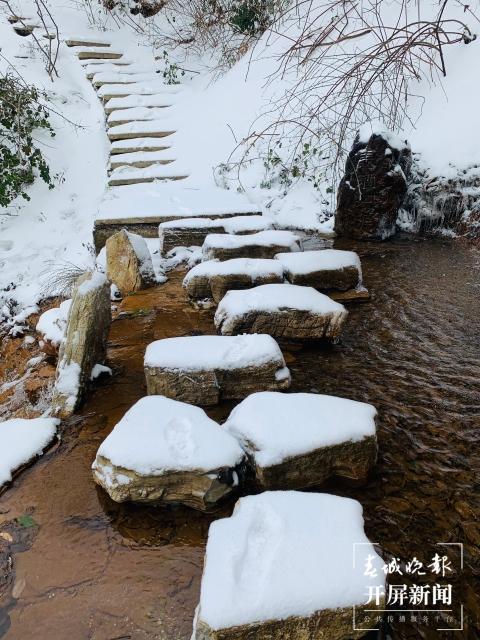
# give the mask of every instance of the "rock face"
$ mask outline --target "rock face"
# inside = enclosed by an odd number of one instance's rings
[[[156,282],[151,257],[145,240],[139,235],[130,233],[124,229],[110,237],[106,242],[106,273],[110,281],[117,286],[122,295],[130,293],[153,286]]]
[[[54,394],[52,402],[52,415],[65,419],[74,412],[89,381],[93,367],[97,364],[104,364],[111,319],[110,284],[105,275],[99,272],[88,272],[78,279],[74,289],[63,342],[60,346]]]
[[[263,335],[233,337],[209,336],[180,337],[160,340],[148,345],[144,361],[148,395],[161,395],[192,404],[205,405],[215,404],[225,399],[243,399],[253,392],[267,390],[282,390],[290,387],[291,377],[280,349],[272,337]]]
[[[223,261],[238,258],[271,259],[278,253],[302,251],[302,242],[300,237],[289,231],[270,230],[248,235],[212,234],[207,236],[203,245],[202,250],[205,260],[217,259]]]
[[[194,623],[194,640],[347,640],[359,638],[367,634],[363,609],[384,609],[385,598],[381,596],[378,603],[374,600],[366,606],[365,558],[370,558],[377,577],[368,582],[383,595],[385,587],[385,576],[381,570],[383,561],[366,538],[363,528],[362,506],[354,500],[326,494],[274,491],[239,499],[231,517],[215,521],[210,526],[201,586],[200,602]],[[353,543],[360,543],[357,554],[356,569],[352,565]],[[356,613],[354,626],[353,606]]]
[[[191,299],[213,298],[218,303],[229,290],[243,290],[266,284],[283,283],[283,265],[276,260],[262,259],[251,259],[239,258],[222,262],[214,260],[201,263],[190,270],[184,280],[183,285]]]
[[[376,409],[371,405],[337,397],[305,393],[287,394],[266,392],[252,394],[235,408],[222,426],[240,442],[246,452],[259,484],[266,490],[298,489],[321,484],[333,476],[339,476],[355,480],[365,479],[376,461],[377,453],[376,429],[375,424]]]
[[[361,239],[371,238],[383,240],[395,233],[397,216],[407,191],[407,182],[411,165],[411,152],[408,143],[399,140],[395,135],[380,127],[373,127],[368,124],[361,127],[346,161],[345,172],[338,189],[337,206],[335,221],[335,232],[339,235]]]
[[[362,281],[362,274],[360,260],[357,254],[353,252],[329,249],[318,251],[311,251],[299,253],[293,253],[277,254],[275,258],[281,262],[285,270],[285,275],[289,282],[296,285],[313,287],[318,290],[328,290],[333,289],[344,291],[357,287]]]
[[[312,288],[286,284],[269,284],[245,291],[229,291],[219,304],[215,316],[215,326],[222,335],[255,334],[268,334],[277,338],[298,339],[339,338],[348,314],[346,308]]]
[[[163,505],[180,503],[206,512],[234,491],[244,476],[244,453],[236,440],[206,415],[202,409],[160,396],[149,396],[141,399],[129,410],[100,447],[92,467],[94,480],[108,492],[112,499],[118,502],[130,501]]]

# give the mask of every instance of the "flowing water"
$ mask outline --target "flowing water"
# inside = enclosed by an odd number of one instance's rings
[[[453,591],[451,619],[412,622],[411,615],[396,613],[382,631],[394,638],[473,640],[480,637],[480,416],[480,252],[445,239],[400,238],[386,244],[337,241],[334,247],[358,250],[362,260],[365,284],[373,294],[370,303],[352,306],[343,337],[338,344],[285,343],[282,347],[293,376],[292,391],[332,394],[372,403],[378,408],[379,459],[367,484],[357,488],[334,481],[323,490],[356,498],[363,504],[367,536],[381,547],[385,560],[399,558],[401,567],[415,556],[427,564],[437,552],[447,553],[454,573],[447,575]],[[231,504],[208,516],[185,508],[165,509],[118,505],[93,483],[90,468],[98,446],[130,406],[146,393],[142,364],[145,345],[157,338],[214,333],[212,311],[196,311],[185,303],[181,285],[182,272],[176,271],[166,285],[124,299],[111,330],[109,358],[115,377],[91,393],[79,415],[64,425],[61,442],[16,480],[11,488],[0,497],[0,530],[13,536],[14,579],[0,599],[0,637],[10,640],[42,639],[99,640],[153,639],[182,640],[190,637],[194,610],[198,600],[204,550],[210,522],[231,513]],[[225,403],[207,412],[218,421],[225,419],[235,403]],[[12,519],[27,514],[35,524],[23,529]],[[460,566],[460,546],[438,546],[445,543],[463,543],[463,571]],[[460,628],[463,604],[463,630],[437,632],[437,628]],[[406,577],[391,576],[395,583],[407,582]]]

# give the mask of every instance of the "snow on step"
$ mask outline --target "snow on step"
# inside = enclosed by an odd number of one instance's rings
[[[137,121],[142,121],[161,120],[164,118],[170,118],[171,114],[167,109],[162,108],[134,107],[132,108],[123,109],[119,111],[117,109],[107,117],[107,122],[109,127],[117,126],[121,124]]]
[[[116,97],[123,97],[131,95],[152,95],[164,93],[166,95],[178,93],[178,89],[175,90],[176,85],[165,85],[159,78],[158,82],[142,83],[143,82],[134,83],[126,85],[122,84],[109,84],[101,86],[97,91],[97,95],[105,101]]]
[[[231,518],[219,519],[210,525],[201,586],[200,601],[194,623],[196,640],[239,640],[292,638],[338,640],[361,637],[365,632],[353,633],[353,606],[360,607],[367,601],[365,584],[381,587],[380,592],[384,594],[385,576],[382,570],[383,561],[365,535],[361,504],[353,499],[324,494],[278,491],[239,499]],[[369,555],[377,576],[374,580],[364,576],[365,561]],[[384,609],[385,600],[382,596],[378,609]],[[357,555],[355,569],[352,560],[354,549]],[[375,600],[367,608],[375,609]]]
[[[376,462],[377,448],[375,418],[377,411],[372,405],[338,397],[305,393],[285,394],[269,392],[251,394],[233,410],[223,427],[241,443],[248,455],[258,481],[264,488],[269,490],[296,489],[321,484],[335,475],[357,480],[364,479]]]
[[[105,71],[95,74],[92,81],[94,85],[99,87],[105,84],[119,84],[132,83],[153,82],[155,83],[159,81],[159,75],[155,72],[145,72],[144,68],[143,71],[139,73],[130,74]]]
[[[195,266],[188,272],[183,281],[183,286],[191,298],[196,299],[212,298],[218,303],[229,290],[241,290],[248,289],[265,284],[282,283],[284,279],[283,272],[283,266],[278,261],[271,259],[258,259],[238,258],[222,262],[215,260],[203,262]]]
[[[330,249],[305,252],[300,254],[282,253],[276,255],[276,259],[280,260],[284,266],[287,279],[293,284],[309,286],[319,289],[329,289],[334,288],[343,291],[353,288],[361,284],[362,280],[361,262],[358,256],[355,252]]]
[[[288,284],[268,284],[244,291],[229,291],[221,301],[215,315],[215,326],[222,335],[236,335],[244,333],[255,334],[268,334],[277,338],[309,339],[330,338],[334,340],[339,338],[348,313],[344,306],[334,301],[310,287],[305,287]]]
[[[171,148],[172,145],[170,140],[165,140],[157,138],[150,138],[135,138],[116,141],[112,142],[110,151],[111,155],[114,155],[128,153],[135,151],[156,152],[165,150]]]
[[[82,36],[70,36],[65,39],[65,44],[69,47],[93,47],[97,48],[106,47],[111,47],[110,43],[106,39],[96,37],[86,38]]]
[[[13,475],[20,469],[42,453],[54,438],[60,420],[53,418],[46,418],[24,419],[17,418],[0,422],[0,492],[6,483],[11,482]]]
[[[289,231],[270,230],[244,236],[244,235],[239,236],[227,234],[212,234],[207,236],[202,247],[202,252],[205,260],[215,259],[224,260],[236,258],[273,258],[277,253],[302,251],[302,242],[300,237]]]
[[[159,226],[160,248],[163,256],[172,249],[178,246],[202,246],[206,238],[210,234],[222,234],[226,233],[235,234],[248,234],[273,228],[273,223],[271,219],[258,215],[254,216],[242,216],[229,218],[221,221],[207,218],[187,218],[163,223]]]
[[[111,141],[142,137],[165,137],[170,135],[175,132],[178,127],[178,123],[174,123],[170,117],[162,119],[157,119],[149,121],[141,121],[131,122],[120,125],[110,127],[108,131],[108,136]]]
[[[138,168],[127,165],[122,166],[112,171],[108,180],[108,185],[112,186],[127,185],[152,182],[156,180],[181,180],[187,178],[191,170],[180,163],[175,161],[167,164],[153,164],[144,168]]]
[[[163,339],[152,343],[147,347],[144,363],[148,395],[158,394],[193,404],[205,405],[216,404],[223,399],[241,399],[256,391],[265,390],[281,390],[289,387],[291,381],[290,374],[279,347],[272,337],[264,335],[244,335],[235,337],[211,336],[198,336]]]
[[[103,47],[93,48],[95,47],[89,48],[87,47],[83,48],[75,49],[75,53],[80,60],[99,59],[119,59],[123,57],[123,53],[114,52],[110,51]]]
[[[175,93],[147,95],[133,95],[120,98],[112,98],[105,104],[105,113],[110,114],[114,111],[138,107],[151,108],[163,108],[171,106],[180,101],[185,95],[185,91],[179,91]]]
[[[96,74],[107,72],[112,72],[122,74],[132,74],[144,71],[144,65],[139,63],[124,63],[126,62],[118,63],[113,63],[108,61],[101,63],[87,63],[85,66],[86,77],[91,80]]]
[[[233,491],[238,482],[244,457],[244,453],[236,440],[206,415],[202,409],[161,396],[143,397],[129,410],[101,445],[92,466],[94,480],[105,489],[116,502],[130,501],[159,504],[182,504],[206,511]]]
[[[61,303],[59,307],[50,309],[44,312],[40,317],[36,326],[36,331],[42,336],[39,344],[41,350],[52,355],[58,355],[58,350],[64,336],[68,315],[72,300],[68,299]]]
[[[110,161],[110,169],[113,170],[121,166],[126,165],[139,168],[147,167],[153,164],[167,164],[174,161],[172,157],[172,152],[168,149],[156,150],[158,151],[144,152],[140,151],[132,153],[126,153],[115,155]]]

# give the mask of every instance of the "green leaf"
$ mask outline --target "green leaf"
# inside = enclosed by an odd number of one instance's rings
[[[19,520],[20,524],[26,528],[29,528],[37,525],[36,521],[32,518],[30,516],[24,515],[19,518]]]

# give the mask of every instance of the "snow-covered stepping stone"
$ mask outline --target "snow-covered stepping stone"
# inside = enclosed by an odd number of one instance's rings
[[[285,276],[292,284],[312,287],[316,289],[337,289],[343,291],[353,288],[361,284],[362,276],[360,260],[356,253],[349,251],[327,249],[318,251],[310,251],[296,254],[288,253],[280,253],[275,256],[283,265],[285,269]]]
[[[15,474],[35,458],[41,455],[54,438],[60,420],[53,418],[22,419],[18,418],[5,421],[0,423],[0,494],[6,484],[10,482]]]
[[[123,53],[113,52],[107,48],[102,46],[94,49],[94,47],[90,48],[87,47],[76,50],[76,54],[80,60],[101,59],[119,59],[123,57]]]
[[[94,480],[105,489],[116,503],[128,501],[161,505],[181,503],[200,510],[209,510],[234,490],[242,476],[245,454],[235,439],[208,417],[202,409],[160,396],[150,396],[141,399],[129,410],[101,445],[92,466]]]
[[[243,291],[229,291],[220,302],[215,315],[215,326],[222,335],[255,334],[268,334],[277,338],[307,339],[330,338],[334,340],[339,338],[348,313],[344,306],[334,301],[310,287],[304,287],[288,284],[267,284]]]
[[[106,274],[108,279],[117,286],[122,296],[157,284],[150,253],[146,241],[137,234],[129,233],[125,229],[109,237],[106,243]]]
[[[169,117],[169,111],[164,108],[136,107],[119,110],[116,110],[108,116],[107,121],[108,126],[110,127],[137,121],[144,121],[159,120],[166,117]]]
[[[171,121],[166,118],[165,119],[146,121],[137,121],[111,127],[108,131],[108,136],[111,141],[145,137],[152,138],[169,136],[175,132],[176,128]]]
[[[114,170],[121,166],[127,165],[132,167],[143,168],[148,167],[154,164],[169,164],[175,160],[171,157],[172,153],[169,149],[161,149],[163,150],[145,152],[139,151],[131,153],[118,154],[114,158],[110,160],[110,169]]]
[[[304,493],[292,491],[277,491],[242,498],[238,501],[232,516],[212,522],[209,530],[199,604],[194,621],[194,640],[344,640],[363,637],[366,631],[353,631],[359,627],[373,627],[353,619],[353,606],[362,608],[368,599],[366,584],[385,592],[385,576],[382,571],[383,561],[365,535],[361,504],[354,500],[327,494]],[[369,556],[377,578],[364,577],[365,560]],[[385,609],[385,600],[382,596],[377,609]],[[376,609],[374,599],[367,608]],[[352,560],[356,548],[356,565]]]
[[[235,258],[273,258],[277,253],[286,252],[295,252],[302,251],[302,242],[300,237],[288,231],[269,230],[247,235],[213,234],[206,237],[202,249],[203,255],[205,260],[217,259],[222,260],[227,260]]]
[[[202,246],[208,234],[238,234],[246,235],[273,228],[273,223],[269,218],[258,215],[251,216],[239,216],[220,221],[207,218],[187,218],[166,222],[159,225],[160,246],[162,255],[178,246]]]
[[[218,303],[229,290],[243,290],[266,284],[283,283],[283,265],[276,260],[265,259],[238,258],[222,262],[215,260],[207,261],[197,265],[187,273],[183,281],[183,285],[191,299],[199,299],[212,298]]]
[[[181,180],[187,178],[190,172],[189,168],[176,161],[165,164],[160,164],[156,163],[144,168],[138,168],[128,165],[121,166],[111,172],[108,182],[108,186],[115,186],[136,184],[153,182],[156,180]]]
[[[169,140],[166,141],[158,138],[142,138],[126,139],[112,142],[110,151],[111,155],[128,154],[136,151],[151,152],[157,152],[172,148]]]
[[[65,39],[65,44],[69,47],[109,47],[111,46],[109,42],[103,39],[97,38],[93,39],[80,36],[71,36]]]
[[[97,63],[87,63],[85,66],[86,78],[91,79],[97,74],[105,72],[110,72],[131,74],[144,71],[144,66],[139,63],[123,63],[107,62],[99,64]]]
[[[146,72],[144,71],[140,73],[128,74],[102,70],[102,71],[94,75],[93,80],[93,85],[99,87],[108,84],[129,84],[143,82],[158,82],[159,76],[154,72]]]
[[[106,101],[112,98],[124,97],[134,95],[152,95],[162,93],[166,95],[177,92],[178,90],[173,89],[172,86],[163,84],[159,78],[157,82],[136,82],[132,84],[126,85],[122,83],[118,84],[108,84],[101,86],[98,90],[97,94],[102,100]]]
[[[243,399],[253,392],[267,390],[282,390],[289,387],[291,380],[290,374],[280,349],[274,339],[265,335],[250,335],[233,337],[213,336],[201,336],[168,338],[151,343],[147,348],[144,361],[148,395],[158,394],[193,404],[206,405],[216,404],[223,399]]]
[[[105,106],[105,114],[110,114],[116,110],[123,110],[137,107],[152,108],[162,108],[169,107],[179,102],[184,96],[185,92],[180,90],[176,93],[165,94],[161,93],[156,95],[132,95],[121,98],[113,98],[108,101]]]
[[[286,394],[271,392],[263,392],[250,395],[233,410],[223,427],[241,443],[247,453],[258,481],[266,490],[295,489],[321,484],[333,476],[340,476],[355,480],[364,480],[376,462],[377,448],[375,418],[377,411],[372,405],[332,396],[302,393]]]

